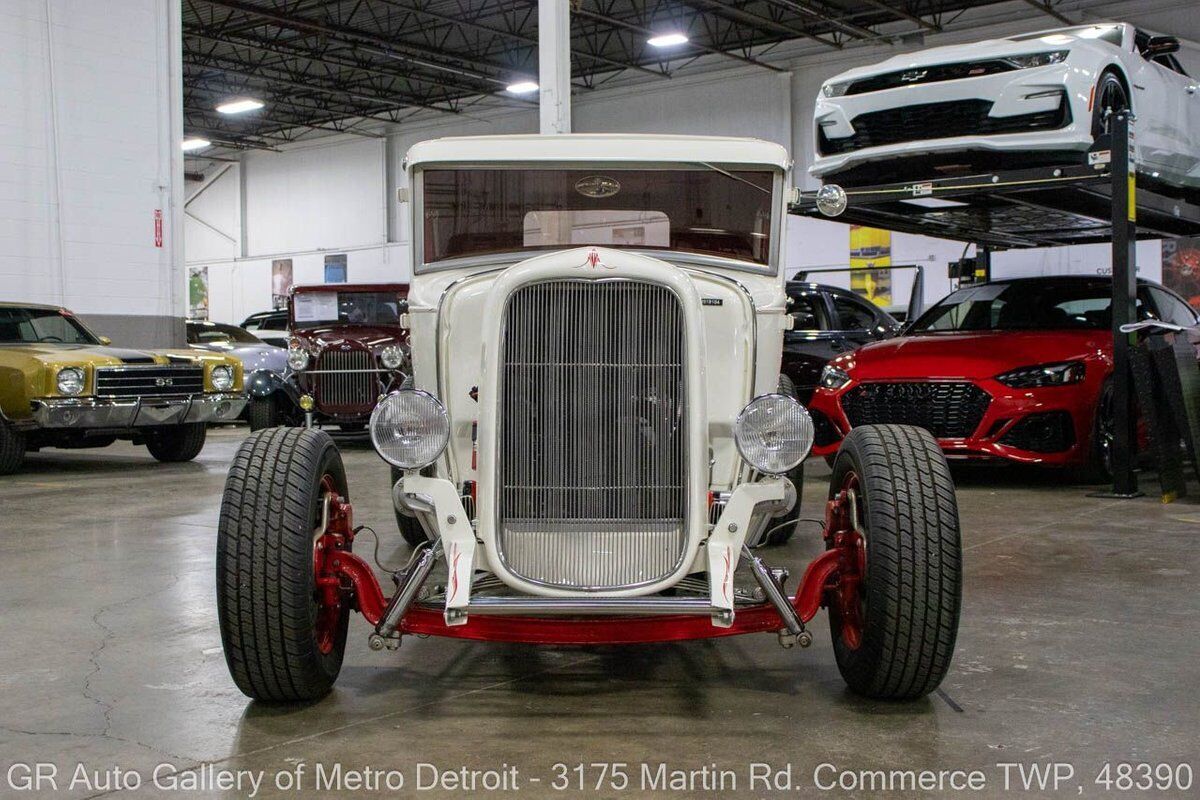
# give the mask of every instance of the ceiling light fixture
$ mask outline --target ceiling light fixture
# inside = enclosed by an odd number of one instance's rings
[[[190,137],[184,139],[181,144],[183,152],[189,152],[206,148],[213,144],[209,140],[197,137]]]
[[[681,33],[675,32],[653,36],[647,40],[648,44],[655,47],[669,47],[681,45],[687,43],[689,40],[687,36]]]
[[[526,94],[538,91],[540,86],[535,82],[529,81],[522,81],[511,84],[506,87],[507,91],[514,94]]]
[[[239,98],[239,99],[228,101],[216,106],[216,111],[223,114],[239,114],[263,108],[265,103],[252,98]]]

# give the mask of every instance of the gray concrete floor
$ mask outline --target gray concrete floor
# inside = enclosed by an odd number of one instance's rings
[[[1106,761],[1189,762],[1199,770],[1200,598],[1200,504],[1096,499],[1050,474],[977,471],[958,474],[966,561],[965,603],[957,653],[943,693],[909,705],[863,701],[845,691],[833,659],[823,615],[815,622],[816,644],[808,650],[780,650],[772,635],[636,648],[541,648],[411,639],[396,653],[370,653],[365,622],[355,616],[345,666],[334,694],[311,707],[279,709],[250,704],[232,685],[223,660],[215,612],[213,566],[217,512],[226,468],[244,431],[218,430],[194,464],[160,465],[132,446],[31,455],[24,473],[0,480],[0,588],[3,634],[0,650],[0,796],[14,796],[12,763],[55,762],[59,796],[98,796],[114,785],[112,769],[127,771],[122,784],[142,783],[135,795],[161,795],[170,783],[152,777],[213,762],[218,770],[266,771],[259,797],[310,796],[316,767],[399,769],[408,781],[403,792],[368,792],[366,796],[459,796],[451,790],[415,790],[420,761],[448,770],[517,767],[517,796],[816,796],[813,768],[824,762],[848,769],[983,770],[987,784],[977,796],[1005,795],[1001,762],[1073,764],[1076,774],[1063,795],[1102,796],[1093,780]],[[385,467],[362,442],[344,445],[357,519],[383,533],[385,561],[401,561],[407,553],[390,520]],[[642,782],[642,764],[692,771],[711,765],[735,771],[737,791],[652,790]],[[594,790],[598,770],[587,769],[588,791],[553,792],[554,763],[628,762],[630,788]],[[819,548],[816,528],[769,556],[798,573]],[[794,770],[793,790],[779,793],[748,783],[752,761]],[[804,495],[808,514],[819,515],[829,470],[812,465]],[[305,768],[304,793],[273,788],[276,773]],[[180,797],[248,796],[249,790],[203,788]],[[70,785],[78,762],[96,779]],[[879,793],[857,789],[832,795],[861,798]],[[882,796],[927,796],[930,792],[893,792]]]

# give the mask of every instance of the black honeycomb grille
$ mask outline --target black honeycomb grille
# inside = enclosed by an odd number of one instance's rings
[[[932,382],[899,382],[895,383],[866,383],[851,389],[842,398],[842,406],[852,426],[875,424],[908,424],[928,429],[938,439],[966,438],[977,430],[992,398],[976,385],[968,383]]]

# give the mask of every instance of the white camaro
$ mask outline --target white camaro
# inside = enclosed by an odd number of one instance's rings
[[[1066,28],[968,44],[934,48],[894,57],[875,65],[843,72],[824,84],[814,109],[815,160],[809,171],[827,182],[858,184],[925,177],[971,169],[1078,163],[1108,123],[1105,109],[1127,107],[1132,100],[1139,170],[1162,183],[1192,189],[1200,188],[1200,96],[1196,79],[1188,76],[1174,54],[1180,43],[1173,37],[1148,34],[1125,23],[1108,23]]]

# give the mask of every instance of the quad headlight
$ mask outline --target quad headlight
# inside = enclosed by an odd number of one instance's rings
[[[754,399],[740,413],[735,424],[735,439],[738,450],[747,463],[761,472],[769,474],[784,474],[799,465],[809,453],[814,440],[814,426],[809,412],[794,398],[780,394],[767,394]]]
[[[56,385],[59,393],[68,396],[78,396],[84,391],[85,383],[85,374],[83,369],[78,367],[66,367],[59,370],[56,377]]]
[[[234,385],[234,371],[232,367],[227,365],[218,365],[213,368],[211,374],[211,380],[214,390],[223,392],[232,389]]]
[[[301,371],[307,368],[309,363],[309,353],[302,348],[290,346],[288,350],[287,359],[287,363],[290,368],[295,371]]]
[[[1083,380],[1086,368],[1082,361],[1069,361],[1024,367],[997,376],[996,380],[1013,388],[1038,388],[1074,384]]]
[[[831,390],[837,390],[843,387],[850,382],[851,378],[847,372],[840,368],[832,365],[826,365],[822,370],[819,378],[819,382],[822,387]]]
[[[404,348],[400,345],[390,345],[383,348],[380,354],[380,359],[382,364],[386,369],[393,370],[399,369],[404,363],[406,356]]]
[[[441,455],[449,442],[450,426],[446,408],[429,393],[420,390],[406,389],[388,395],[379,402],[371,416],[370,433],[374,447],[384,460],[403,469],[419,469],[432,463]]]

